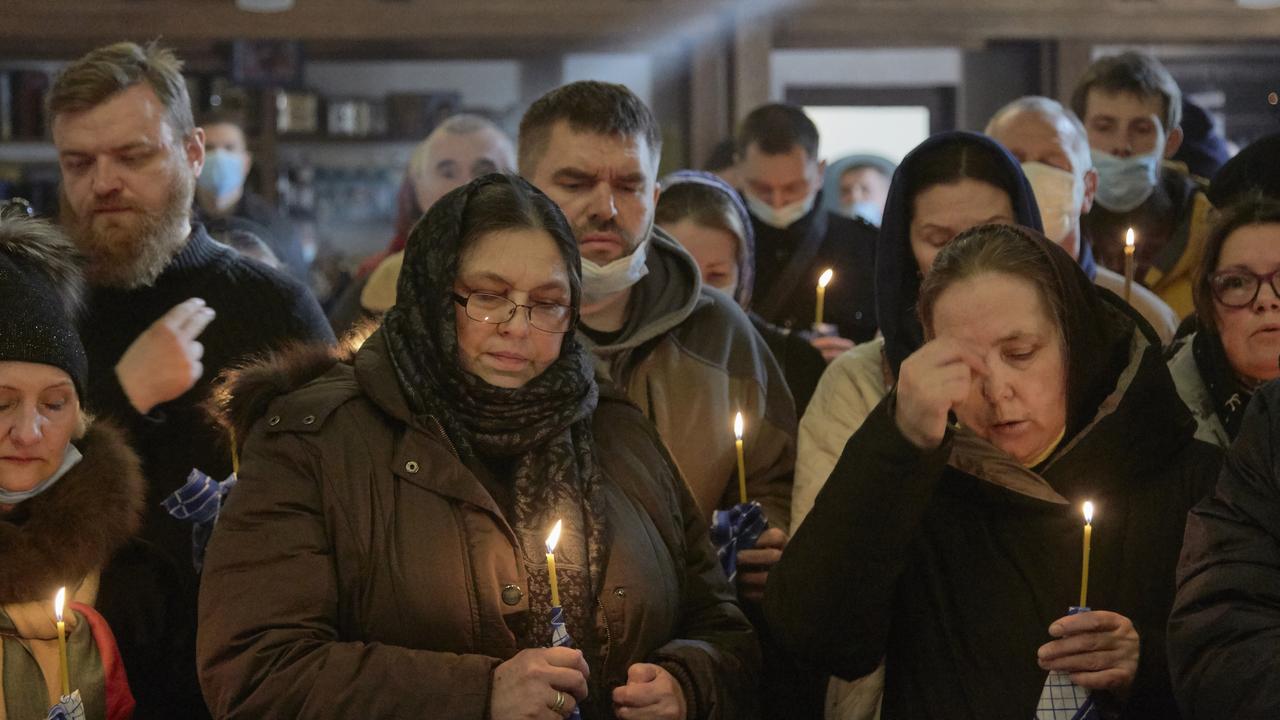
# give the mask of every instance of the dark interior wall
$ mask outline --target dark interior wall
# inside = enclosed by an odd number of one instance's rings
[[[959,118],[958,128],[981,132],[994,112],[1012,100],[1025,95],[1052,93],[1045,83],[1045,51],[1041,42],[991,42],[980,49],[963,51],[962,83],[958,89],[957,107]]]

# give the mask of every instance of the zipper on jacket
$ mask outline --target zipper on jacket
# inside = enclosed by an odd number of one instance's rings
[[[605,643],[603,649],[601,663],[601,671],[598,676],[598,682],[594,692],[602,694],[609,689],[607,674],[608,670],[608,660],[612,648],[611,625],[610,620],[602,599],[597,597],[597,604],[604,622],[605,638]],[[605,697],[604,702],[611,703],[611,699]]]
[[[440,422],[435,416],[429,416],[435,425],[440,435],[446,444],[451,453],[456,459],[460,459],[460,456],[453,442],[450,438]]]

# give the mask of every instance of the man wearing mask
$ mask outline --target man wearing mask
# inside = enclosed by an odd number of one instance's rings
[[[235,230],[252,232],[264,241],[292,276],[306,284],[311,258],[307,257],[298,233],[288,218],[260,196],[248,190],[245,184],[252,165],[252,154],[248,151],[246,136],[240,124],[229,116],[214,115],[204,119],[201,126],[205,134],[205,163],[197,180],[196,199],[197,217],[213,237],[219,238]]]
[[[996,112],[988,124],[985,133],[1003,145],[1018,159],[1035,195],[1046,236],[1069,253],[1096,284],[1122,296],[1124,279],[1122,275],[1095,263],[1092,244],[1081,229],[1081,217],[1088,213],[1095,200],[1099,174],[1093,167],[1086,131],[1078,118],[1056,101],[1045,97],[1029,96],[1013,101]],[[1145,287],[1134,284],[1129,302],[1151,324],[1165,345],[1172,341],[1179,321],[1167,304]]]
[[[768,104],[752,110],[742,122],[735,136],[742,190],[752,218],[756,239],[756,276],[753,294],[754,310],[771,323],[799,330],[810,328],[816,319],[816,287],[820,276],[826,268],[834,269],[834,279],[826,291],[824,322],[834,325],[838,334],[814,338],[813,343],[829,362],[856,343],[871,339],[877,331],[873,287],[876,227],[860,218],[850,218],[824,209],[821,197],[825,164],[817,158],[819,139],[817,128],[799,107],[783,104]]]
[[[1083,220],[1084,233],[1093,241],[1099,262],[1117,272],[1123,272],[1125,235],[1128,228],[1136,230],[1135,279],[1155,291],[1181,318],[1193,313],[1192,277],[1199,262],[1209,227],[1211,206],[1200,183],[1183,168],[1165,161],[1177,152],[1184,136],[1179,126],[1182,107],[1180,89],[1168,71],[1152,56],[1128,52],[1099,59],[1088,68],[1071,95],[1071,107],[1084,122],[1099,180],[1095,204]]]
[[[533,103],[520,123],[518,163],[521,173],[559,205],[573,230],[582,255],[583,293],[579,338],[595,353],[598,376],[619,386],[654,423],[709,524],[713,511],[739,503],[738,470],[732,426],[736,411],[745,415],[745,473],[747,498],[761,503],[770,525],[753,550],[739,552],[738,587],[743,599],[759,602],[769,567],[778,561],[787,538],[796,424],[793,403],[778,365],[744,313],[728,295],[702,286],[698,264],[672,237],[654,225],[661,137],[657,122],[646,105],[623,85],[584,81],[557,88]]]
[[[61,223],[84,256],[88,292],[80,330],[89,362],[88,411],[111,419],[127,431],[141,459],[147,494],[141,541],[119,551],[102,573],[97,605],[115,633],[137,703],[137,718],[208,716],[195,677],[194,645],[197,574],[194,564],[192,523],[169,516],[161,504],[196,468],[219,480],[231,474],[233,462],[228,439],[212,424],[204,408],[218,373],[252,355],[268,352],[290,342],[333,342],[333,337],[314,298],[300,283],[213,241],[202,225],[191,221],[193,194],[205,159],[204,132],[195,126],[180,60],[166,48],[120,43],[100,48],[69,64],[55,79],[47,99],[51,135],[59,157]]]
[[[827,174],[828,179],[834,178],[839,190],[838,196],[829,207],[849,217],[860,217],[876,227],[880,225],[890,186],[896,166],[890,161],[880,156],[863,154],[846,157],[834,162]]]

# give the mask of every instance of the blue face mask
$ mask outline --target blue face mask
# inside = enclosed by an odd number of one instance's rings
[[[877,204],[870,201],[859,201],[851,204],[847,209],[848,214],[852,217],[860,217],[874,225],[879,226],[882,221],[882,208]]]
[[[198,186],[220,198],[230,194],[240,187],[243,181],[244,161],[242,155],[222,149],[216,149],[206,153],[205,162],[198,180]]]
[[[82,454],[74,445],[68,444],[61,466],[47,479],[28,490],[20,492],[11,492],[0,489],[0,504],[15,505],[29,499],[37,496],[49,489],[71,469],[82,460]]]
[[[1125,213],[1136,208],[1148,199],[1154,190],[1157,181],[1162,149],[1158,148],[1149,154],[1123,158],[1095,150],[1091,151],[1092,160],[1099,176],[1096,200],[1103,207],[1113,212]]]

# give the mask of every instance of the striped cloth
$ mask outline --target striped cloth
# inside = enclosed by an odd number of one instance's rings
[[[205,548],[226,496],[238,480],[234,472],[221,482],[216,481],[197,469],[192,469],[185,484],[161,502],[164,508],[173,518],[192,522],[192,559],[197,574],[202,571]]]
[[[736,505],[726,510],[714,510],[710,534],[711,540],[717,549],[717,553],[720,564],[730,582],[735,581],[737,569],[737,555],[739,551],[752,548],[767,526],[767,521],[758,502],[753,501]]]

